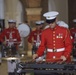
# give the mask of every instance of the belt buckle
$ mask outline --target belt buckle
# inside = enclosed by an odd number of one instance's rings
[[[57,50],[55,49],[53,49],[53,52],[57,52]]]

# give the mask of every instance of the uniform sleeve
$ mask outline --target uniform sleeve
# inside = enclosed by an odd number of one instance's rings
[[[70,37],[70,33],[69,30],[66,30],[65,38],[64,42],[65,46],[64,56],[68,58],[70,55],[72,51],[72,42]]]
[[[29,36],[28,38],[28,42],[31,43],[32,43],[33,33],[35,32],[32,31]]]
[[[46,40],[45,35],[46,34],[42,33],[41,38],[41,43],[37,51],[38,56],[42,56],[46,47]]]

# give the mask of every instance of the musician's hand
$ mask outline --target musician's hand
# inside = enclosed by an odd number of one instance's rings
[[[33,59],[36,59],[38,56],[38,54],[33,54]]]
[[[64,61],[66,61],[66,57],[65,56],[61,56],[61,59]]]

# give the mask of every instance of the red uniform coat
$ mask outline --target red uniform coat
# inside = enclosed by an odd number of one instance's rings
[[[65,50],[60,52],[47,52],[46,57],[46,59],[55,59],[52,57],[59,58],[62,56],[64,56],[68,59],[70,56],[70,54],[72,50],[72,42],[70,37],[70,33],[69,33],[68,29],[61,27],[57,25],[56,26],[54,29],[48,28],[42,32],[41,40],[41,44],[38,49],[37,52],[38,56],[44,55],[43,54],[43,53],[46,47],[48,49],[54,49],[52,50],[63,48],[65,48]]]
[[[13,28],[6,28],[8,29],[4,29],[0,36],[0,40],[1,42],[5,41],[6,38],[6,42],[8,40],[13,41],[9,39],[12,37],[12,39],[15,39],[15,43],[16,42],[20,43],[21,42],[21,38],[17,29]],[[11,37],[10,38],[10,33],[12,33]],[[4,38],[5,38],[5,39],[4,40]]]
[[[41,41],[41,36],[42,30],[34,30],[36,31],[32,31],[29,36],[28,41],[29,43],[34,43],[35,44],[37,40],[37,36],[39,33],[39,37]],[[32,41],[33,38],[33,42]]]

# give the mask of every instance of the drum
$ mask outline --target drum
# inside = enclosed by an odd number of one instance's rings
[[[17,29],[18,29],[21,37],[27,37],[30,33],[30,27],[26,24],[22,23],[24,24],[20,24]]]
[[[29,27],[30,26],[24,23],[22,24],[20,24],[17,29],[18,29],[19,32],[21,37],[21,42],[19,46],[23,46],[23,50],[25,47],[25,37],[26,37],[30,34],[31,30],[31,28]]]

